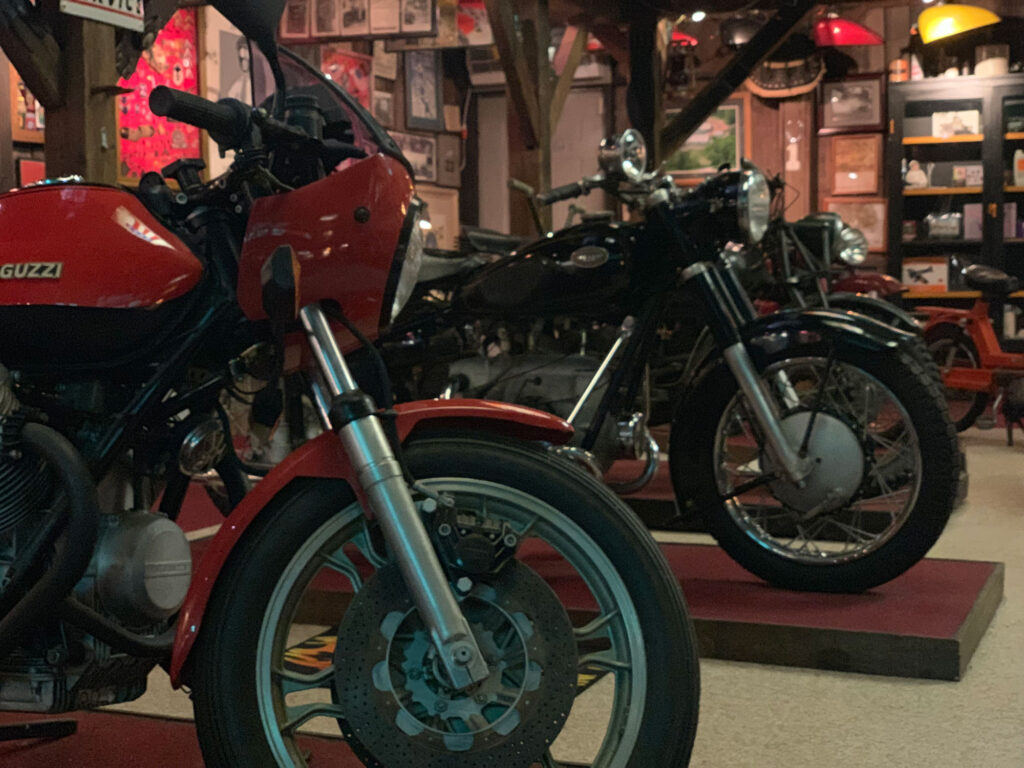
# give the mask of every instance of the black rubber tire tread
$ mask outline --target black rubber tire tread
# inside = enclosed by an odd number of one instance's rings
[[[941,324],[927,330],[924,339],[925,346],[934,365],[938,371],[938,363],[930,348],[936,342],[948,340],[955,344],[960,344],[969,352],[974,360],[978,361],[978,353],[972,340],[960,327],[949,324]],[[975,396],[971,405],[961,418],[953,422],[957,432],[962,432],[971,427],[984,412],[988,405],[990,398],[989,393],[979,392]]]
[[[443,476],[472,477],[509,485],[538,497],[563,512],[590,534],[614,563],[633,598],[643,628],[648,667],[648,686],[643,724],[629,765],[636,768],[688,766],[696,731],[699,707],[699,673],[696,639],[682,593],[656,543],[637,518],[616,496],[566,460],[540,449],[514,442],[422,435],[410,442],[404,456],[416,478]],[[254,698],[241,695],[255,686],[256,627],[279,575],[298,547],[334,513],[352,500],[346,487],[315,480],[279,496],[257,519],[225,566],[211,600],[194,656],[192,674],[197,728],[206,764],[212,768],[273,765],[258,729],[260,720]]]
[[[675,491],[680,505],[691,499],[703,515],[708,530],[731,557],[752,573],[777,586],[797,590],[842,593],[858,593],[892,580],[922,559],[940,536],[952,511],[958,483],[959,463],[956,433],[948,415],[941,385],[919,364],[916,355],[902,349],[885,355],[854,349],[838,352],[836,359],[859,367],[886,385],[905,407],[917,432],[922,454],[922,479],[917,500],[902,528],[877,551],[848,563],[827,566],[798,563],[769,551],[735,524],[718,495],[714,474],[713,453],[719,421],[738,386],[724,362],[706,372],[695,386],[688,401],[678,410],[670,444],[670,467]],[[829,350],[823,344],[806,346],[800,356],[826,357]],[[786,358],[784,352],[769,359],[769,365]]]

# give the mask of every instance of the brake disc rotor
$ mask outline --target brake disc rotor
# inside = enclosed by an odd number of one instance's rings
[[[344,730],[358,739],[360,750],[386,766],[415,766],[419,768],[482,768],[495,765],[498,751],[501,765],[512,768],[529,766],[541,756],[559,733],[572,706],[576,694],[577,654],[571,623],[557,596],[535,572],[514,560],[486,583],[478,583],[460,603],[492,675],[462,692],[450,687],[438,657],[395,564],[380,569],[355,596],[340,625],[335,660],[336,699],[346,712]]]

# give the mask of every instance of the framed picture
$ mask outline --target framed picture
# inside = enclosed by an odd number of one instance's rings
[[[312,28],[311,33],[313,37],[339,37],[341,30],[338,0],[311,0],[313,9],[312,16]]]
[[[373,88],[373,57],[356,53],[333,44],[321,45],[320,58],[321,71],[351,95],[366,109],[371,109]]]
[[[44,161],[21,158],[17,160],[18,180],[18,185],[22,187],[46,180],[46,169]]]
[[[461,136],[453,134],[440,134],[437,138],[437,178],[436,183],[441,186],[450,187],[461,187],[462,155],[462,141]]]
[[[840,81],[823,81],[819,86],[819,135],[825,135],[849,132],[882,131],[884,127],[884,74],[879,74],[851,75]]]
[[[411,129],[442,131],[444,126],[441,80],[442,72],[440,51],[409,51],[405,57],[406,126]]]
[[[364,37],[368,35],[370,30],[370,17],[369,0],[338,0],[341,27],[340,32],[341,37]]]
[[[981,114],[979,110],[963,110],[957,111],[934,112],[931,116],[931,133],[932,137],[947,138],[957,135],[978,135],[982,134],[981,121]]]
[[[117,96],[119,178],[123,183],[136,184],[145,173],[160,170],[178,159],[203,157],[202,138],[198,128],[162,117],[155,116],[149,109],[149,97],[155,86],[164,85],[196,95],[200,94],[198,73],[199,51],[197,8],[179,9],[160,33],[152,47],[143,54],[131,78],[120,80],[119,85],[132,92]]]
[[[283,17],[280,36],[283,41],[307,39],[311,34],[311,0],[287,0]]]
[[[434,34],[436,30],[435,23],[435,14],[436,0],[401,0],[401,32],[407,34],[418,34],[426,36]]]
[[[236,98],[247,104],[252,104],[251,70],[250,51],[244,36],[210,5],[202,9],[203,29],[201,55],[201,79],[204,97],[214,102],[222,98]],[[209,178],[215,178],[226,172],[233,160],[233,151],[222,158],[217,144],[204,131],[203,138]]]
[[[457,190],[419,184],[416,189],[416,194],[427,206],[426,214],[431,224],[427,239],[427,247],[454,250],[458,248],[458,240],[460,232],[459,213],[459,195]]]
[[[725,100],[712,115],[675,151],[665,160],[665,170],[674,177],[679,184],[695,186],[725,163],[739,169],[740,161],[751,153],[751,130],[748,119],[749,111],[749,94],[745,94]],[[679,111],[674,109],[668,113],[669,119]]]
[[[880,191],[883,139],[882,134],[870,134],[858,135],[836,135],[830,139],[829,166],[829,176],[832,180],[831,195],[877,195]]]
[[[825,202],[825,210],[839,214],[847,225],[861,229],[867,239],[870,252],[885,252],[887,241],[887,210],[888,202],[885,198],[873,197],[828,199]]]
[[[436,182],[436,166],[437,144],[436,139],[432,137],[398,132],[391,132],[390,134],[412,166],[417,182]]]
[[[393,94],[385,91],[374,91],[373,96],[373,108],[372,113],[375,119],[384,127],[389,128],[394,126],[394,105]]]
[[[12,134],[12,141],[39,144],[44,143],[45,135],[45,110],[26,87],[17,71],[10,65],[9,81]]]
[[[370,32],[374,35],[393,35],[401,32],[401,0],[374,0],[371,7],[370,22]]]
[[[387,51],[385,42],[381,40],[373,42],[373,63],[374,73],[376,77],[393,81],[397,79],[398,63],[398,54]]]

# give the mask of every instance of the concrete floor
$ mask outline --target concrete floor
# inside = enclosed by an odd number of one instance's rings
[[[1007,448],[1003,432],[970,430],[963,435],[971,479],[968,500],[955,514],[931,556],[1005,562],[1005,597],[963,680],[957,683],[910,680],[707,660],[702,662],[703,689],[701,722],[692,765],[696,768],[815,768],[838,766],[851,768],[891,766],[901,768],[1024,768],[1024,603],[1020,600],[1024,592],[1024,444]],[[586,761],[591,741],[584,710],[600,721],[608,686],[597,685],[579,699],[571,728],[556,750],[557,759]],[[189,718],[192,709],[186,695],[170,690],[165,673],[158,670],[151,679],[151,690],[141,700],[114,709]]]

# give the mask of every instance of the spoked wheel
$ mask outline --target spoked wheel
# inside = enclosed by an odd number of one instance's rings
[[[968,368],[980,368],[979,357],[973,342],[961,329],[952,326],[935,328],[926,333],[926,342],[930,352],[943,375],[952,367]],[[951,419],[959,433],[972,426],[984,411],[989,401],[989,393],[956,389],[946,387],[945,392]]]
[[[813,468],[801,487],[786,478],[772,461],[743,396],[724,364],[712,369],[698,382],[674,425],[671,444],[671,465],[677,496],[692,499],[706,515],[708,528],[727,552],[748,570],[781,587],[822,591],[860,591],[891,580],[922,558],[940,535],[952,508],[956,478],[956,442],[937,383],[909,353],[873,354],[856,350],[829,350],[824,344],[806,349],[801,357],[774,357],[761,375],[781,412],[781,428],[793,445],[805,444]]]
[[[344,736],[364,765],[396,768],[555,767],[568,758],[595,766],[684,766],[688,761],[695,732],[699,689],[694,637],[678,587],[650,536],[610,493],[562,460],[536,451],[465,439],[439,439],[416,442],[405,454],[412,472],[428,490],[450,497],[454,505],[423,513],[447,561],[459,556],[466,568],[453,575],[453,586],[493,675],[463,692],[450,687],[394,562],[385,553],[380,535],[342,485],[317,480],[299,487],[265,513],[222,575],[201,635],[193,682],[199,739],[209,766],[324,766],[323,743],[305,738],[312,729]],[[326,599],[331,625],[308,626],[312,610],[324,617]],[[583,694],[581,681],[602,677],[602,683]]]

